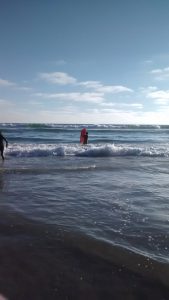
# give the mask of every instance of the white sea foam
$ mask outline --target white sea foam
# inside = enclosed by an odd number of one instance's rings
[[[102,157],[125,156],[136,156],[159,157],[169,157],[169,149],[164,148],[160,147],[141,147],[129,145],[125,145],[103,144],[105,145],[99,144],[82,146],[78,144],[20,144],[14,144],[6,150],[6,155],[10,156],[19,157],[30,157],[63,156],[71,156]]]

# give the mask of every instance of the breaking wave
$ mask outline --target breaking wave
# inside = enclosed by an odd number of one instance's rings
[[[16,157],[37,157],[60,156],[69,156],[92,157],[109,157],[120,156],[122,157],[127,156],[131,156],[135,157],[139,156],[148,157],[169,157],[169,148],[163,147],[153,147],[155,146],[147,147],[143,146],[141,147],[130,145],[121,145],[107,144],[101,145],[99,144],[82,146],[78,144],[48,144],[14,144],[6,150],[6,155]]]

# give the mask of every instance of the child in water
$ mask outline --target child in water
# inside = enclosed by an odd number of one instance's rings
[[[4,159],[4,140],[6,143],[6,147],[8,147],[8,142],[4,136],[3,136],[1,132],[0,133],[0,153],[3,161]]]

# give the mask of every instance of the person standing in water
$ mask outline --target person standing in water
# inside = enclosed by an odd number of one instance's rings
[[[87,144],[88,142],[88,132],[86,130],[86,134],[84,136],[84,140],[83,144]]]
[[[6,149],[8,146],[8,142],[4,136],[3,136],[1,132],[0,133],[0,153],[3,161],[4,159],[4,140],[6,143]]]
[[[88,142],[88,133],[86,129],[87,128],[83,128],[81,131],[80,139],[80,143],[83,144],[87,144]]]

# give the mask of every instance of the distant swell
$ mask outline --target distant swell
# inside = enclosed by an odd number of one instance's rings
[[[88,128],[107,129],[123,129],[121,130],[129,129],[133,130],[134,129],[145,129],[143,130],[150,129],[169,129],[169,125],[151,125],[143,124],[145,125],[137,124],[65,124],[47,123],[1,123],[1,127],[10,128],[23,128],[39,130],[44,129],[78,129],[78,130],[84,127]]]

